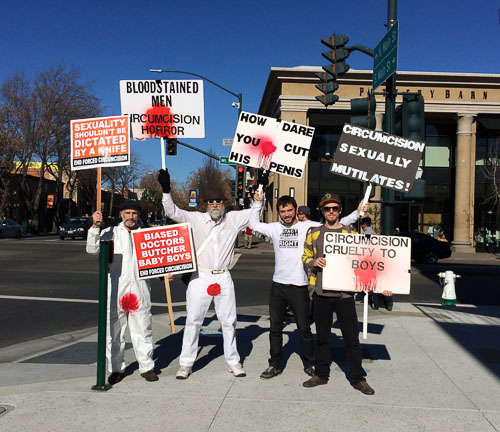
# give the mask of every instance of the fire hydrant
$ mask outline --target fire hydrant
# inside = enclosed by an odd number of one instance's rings
[[[449,270],[444,272],[439,273],[438,276],[440,278],[440,282],[443,287],[442,299],[443,299],[442,306],[455,306],[456,302],[455,283],[455,279],[462,277],[459,275],[457,275],[452,271]]]

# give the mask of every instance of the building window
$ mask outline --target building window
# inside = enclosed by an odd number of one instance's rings
[[[449,126],[430,124],[426,124],[426,146],[421,164],[419,165],[426,167],[444,167],[448,168],[452,165],[451,150],[452,138],[454,133]]]

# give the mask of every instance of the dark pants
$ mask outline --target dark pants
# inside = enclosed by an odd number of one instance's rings
[[[388,305],[393,303],[393,297],[391,296],[386,296],[382,294],[376,293],[371,293],[372,297],[372,304],[373,308],[378,309],[381,305],[387,308]]]
[[[308,290],[308,286],[285,285],[272,281],[269,303],[270,321],[270,332],[269,336],[270,344],[270,354],[269,365],[281,370],[283,354],[283,331],[285,314],[287,305],[290,306],[295,317],[302,348],[302,359],[304,368],[314,366],[314,344],[309,322],[310,312]]]
[[[358,321],[353,297],[346,298],[318,296],[314,293],[313,300],[313,313],[316,326],[317,339],[315,352],[316,364],[316,375],[323,379],[328,380],[330,374],[331,360],[331,346],[330,341],[333,318],[333,313],[335,312],[340,325],[342,335],[346,348],[346,352],[347,360],[350,372],[350,382],[353,385],[365,380],[366,373],[362,366],[362,352],[359,341]]]

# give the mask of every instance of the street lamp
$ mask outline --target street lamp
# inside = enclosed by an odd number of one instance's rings
[[[183,71],[166,70],[160,69],[150,69],[150,72],[161,73],[178,73],[190,75],[198,77],[203,79],[211,83],[221,89],[234,96],[238,98],[238,102],[233,102],[232,107],[238,107],[238,114],[240,114],[242,110],[242,93],[235,93],[231,91],[217,83],[201,75],[195,73]]]

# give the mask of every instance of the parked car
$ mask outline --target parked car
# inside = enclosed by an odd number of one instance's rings
[[[65,222],[59,229],[59,238],[63,241],[66,237],[70,237],[73,239],[77,238],[77,237],[85,239],[87,238],[88,229],[92,226],[92,218],[88,217],[72,217]]]
[[[451,257],[451,249],[448,241],[439,241],[428,235],[420,232],[414,231],[416,232],[410,232],[400,233],[397,235],[408,237],[412,239],[411,250],[411,256],[416,262],[434,264],[440,259]]]
[[[10,219],[5,219],[0,221],[0,238],[9,237],[14,237],[18,239],[20,239],[22,235],[22,226],[14,221]]]
[[[157,227],[166,225],[163,220],[152,220],[154,221],[150,221],[149,224],[150,227]]]

